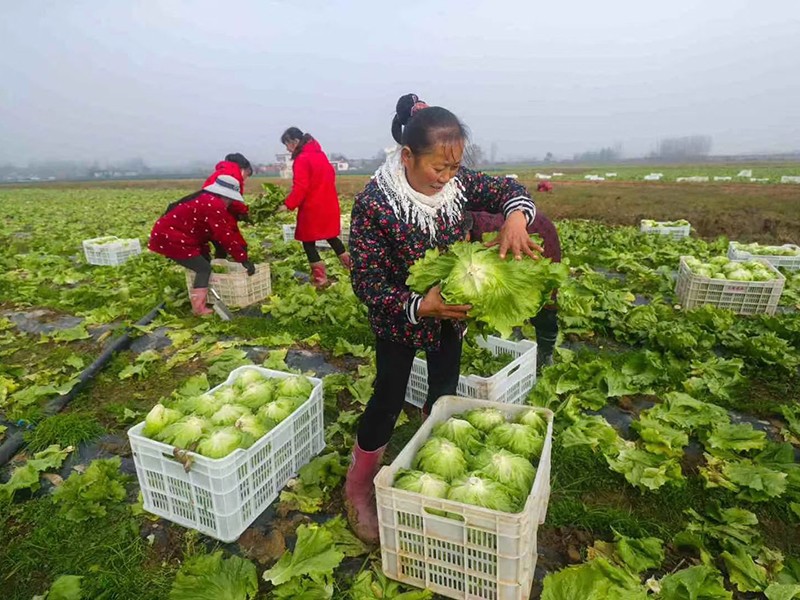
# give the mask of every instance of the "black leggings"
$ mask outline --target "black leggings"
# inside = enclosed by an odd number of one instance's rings
[[[207,288],[212,270],[210,259],[202,255],[186,259],[173,259],[180,265],[195,272],[195,276],[193,288]]]
[[[316,246],[316,242],[306,242],[302,242],[304,250],[310,263],[320,262],[321,258]],[[327,239],[328,243],[338,256],[346,252],[346,249],[343,243],[338,237]]]
[[[530,319],[531,324],[535,327],[536,333],[536,339],[538,347],[538,352],[545,354],[552,354],[558,335],[558,309],[554,306],[544,308],[534,317]]]
[[[402,407],[416,349],[396,342],[376,339],[376,358],[377,374],[375,379],[373,394],[366,407],[359,423],[357,437],[358,444],[363,450],[373,451],[387,444],[390,438]],[[451,395],[456,393],[459,377],[462,342],[461,336],[455,329],[450,321],[442,321],[441,346],[438,351],[426,352],[428,373],[428,396],[423,411],[428,414],[435,400],[444,395]]]

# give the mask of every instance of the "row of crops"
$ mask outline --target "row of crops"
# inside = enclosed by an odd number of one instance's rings
[[[134,190],[27,190],[0,190],[0,430],[6,436],[24,429],[28,448],[0,473],[0,586],[13,598],[199,598],[431,598],[431,592],[398,585],[383,574],[379,552],[362,545],[347,528],[340,496],[358,418],[371,393],[373,341],[362,307],[332,253],[323,254],[337,283],[320,293],[301,279],[308,265],[299,245],[283,241],[282,220],[242,228],[255,260],[270,262],[273,294],[265,303],[242,310],[231,322],[190,317],[183,272],[148,252],[117,267],[89,266],[83,257],[82,240],[108,235],[145,240],[152,223],[179,192]],[[551,495],[545,523],[539,527],[539,553],[533,598],[800,598],[800,375],[800,276],[789,270],[777,314],[744,317],[706,306],[687,312],[675,305],[675,278],[682,255],[707,264],[727,253],[729,240],[674,239],[641,234],[637,229],[575,221],[557,223],[571,275],[559,293],[561,344],[555,364],[544,369],[527,401],[553,411]],[[219,408],[186,404],[226,381],[234,368],[251,365],[322,378],[324,390],[324,446],[236,543],[222,543],[143,512],[126,431],[146,418],[156,404],[211,420]],[[151,324],[137,328],[134,348],[117,356],[64,413],[47,417],[47,402],[70,389],[107,342],[162,301],[166,306]],[[470,342],[461,372],[488,376],[506,364]],[[419,414],[410,408],[401,417],[386,460],[391,462],[420,425]],[[486,493],[453,475],[460,496]],[[420,459],[417,473],[441,470]],[[253,415],[272,403],[259,396]],[[443,427],[439,437],[456,434]]]

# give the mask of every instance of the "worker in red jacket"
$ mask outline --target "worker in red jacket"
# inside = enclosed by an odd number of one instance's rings
[[[304,134],[298,127],[291,127],[282,134],[281,141],[292,155],[293,163],[293,183],[291,191],[280,210],[298,210],[295,239],[301,241],[311,267],[312,283],[318,288],[325,287],[327,283],[326,268],[316,248],[316,241],[327,240],[343,265],[350,271],[352,264],[351,257],[339,237],[341,229],[339,200],[335,185],[335,172],[320,145],[309,133]]]
[[[217,241],[232,258],[246,268],[248,275],[255,274],[255,266],[248,260],[247,246],[238,228],[237,222],[227,209],[232,201],[243,202],[238,181],[231,175],[219,175],[212,184],[169,205],[164,215],[157,220],[151,232],[148,248],[173,260],[182,266],[195,272],[194,284],[190,296],[193,313],[197,315],[207,315],[214,312],[206,307],[211,269],[211,259],[207,243]]]

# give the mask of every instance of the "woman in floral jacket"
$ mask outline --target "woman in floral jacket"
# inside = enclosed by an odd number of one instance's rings
[[[542,250],[529,239],[526,228],[535,219],[535,207],[526,189],[512,179],[491,177],[460,166],[467,139],[466,127],[448,109],[428,106],[411,93],[399,99],[391,133],[400,146],[389,156],[363,192],[356,197],[351,220],[352,283],[356,295],[367,305],[371,325],[376,337],[376,376],[373,394],[361,418],[345,487],[346,504],[351,525],[362,540],[375,543],[378,536],[373,480],[403,404],[412,363],[418,348],[426,351],[430,391],[423,412],[428,414],[434,401],[440,396],[455,393],[458,381],[464,324],[470,305],[446,305],[437,286],[423,296],[410,291],[405,283],[410,266],[432,248],[444,250],[466,236],[465,210],[478,210],[504,214],[506,219],[497,240],[503,259],[509,251],[516,260]]]

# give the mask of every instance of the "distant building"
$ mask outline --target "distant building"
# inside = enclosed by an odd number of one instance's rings
[[[293,161],[290,153],[279,153],[281,154],[276,154],[276,158],[279,169],[279,174],[281,178],[292,178],[292,169]]]
[[[293,161],[290,153],[281,153],[276,155],[276,160],[279,171],[280,177],[285,178],[292,178],[292,169]],[[342,172],[347,171],[351,168],[347,161],[339,160],[333,160],[335,161],[330,161],[332,165],[337,172]]]

